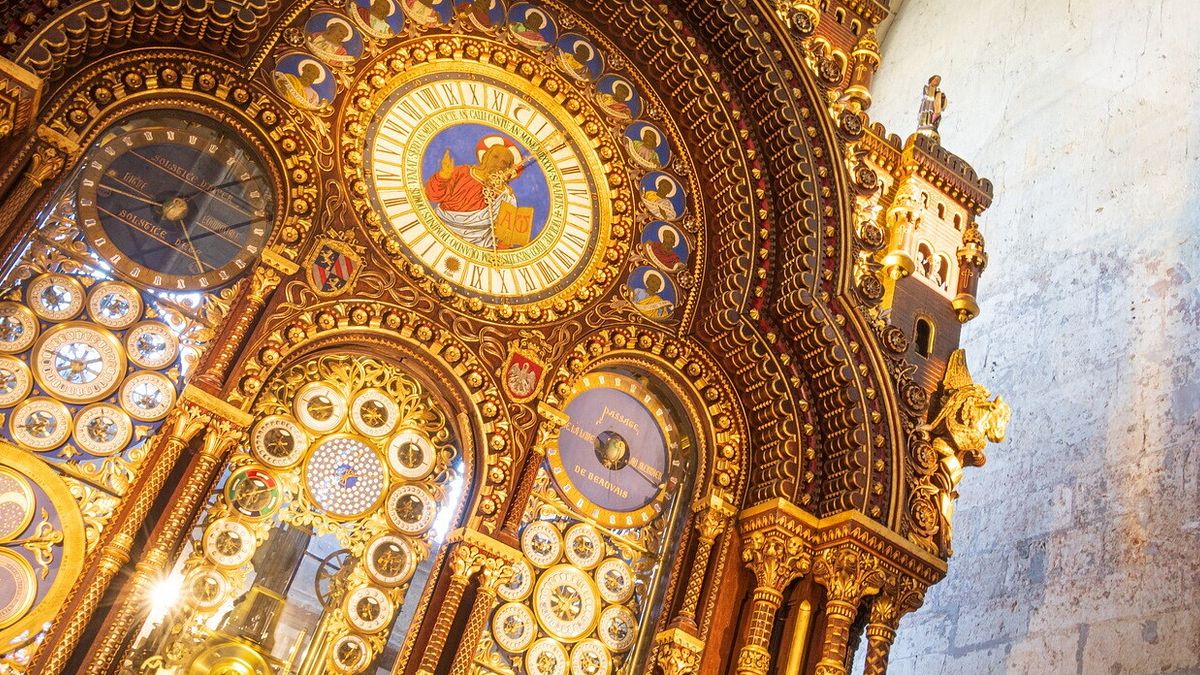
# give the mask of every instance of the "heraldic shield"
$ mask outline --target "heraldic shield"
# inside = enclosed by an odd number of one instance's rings
[[[319,295],[331,296],[339,294],[349,286],[358,270],[359,258],[349,243],[333,240],[327,240],[319,244],[312,257],[308,268],[309,282]]]
[[[525,402],[535,397],[540,390],[546,369],[545,364],[538,356],[514,346],[510,346],[509,353],[502,376],[505,389],[511,398],[517,402]]]

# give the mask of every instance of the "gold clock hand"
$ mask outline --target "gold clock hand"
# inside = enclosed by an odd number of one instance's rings
[[[660,489],[665,485],[644,472],[633,463],[629,462],[626,466],[632,469],[635,473],[641,477],[654,487]]]
[[[114,192],[154,207],[160,207],[159,203],[155,201],[139,195],[113,187],[109,184],[101,183],[100,187],[111,192]]]
[[[181,219],[176,221],[182,232],[192,258],[198,266],[198,272],[203,273],[206,271],[205,266],[198,256],[195,246],[192,241],[186,223]]]

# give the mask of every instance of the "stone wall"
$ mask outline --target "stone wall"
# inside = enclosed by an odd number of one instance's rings
[[[1006,398],[1014,410],[1007,443],[990,447],[988,465],[968,472],[960,488],[951,573],[928,597],[925,608],[904,620],[893,656],[893,673],[1102,673],[1200,673],[1200,255],[1200,3],[1195,0],[908,0],[888,32],[871,115],[902,136],[914,129],[921,88],[929,75],[940,72],[949,100],[942,142],[995,182],[997,200],[981,221],[991,260],[980,287],[981,317],[964,327],[963,340],[975,378]]]

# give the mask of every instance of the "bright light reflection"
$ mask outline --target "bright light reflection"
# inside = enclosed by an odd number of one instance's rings
[[[431,529],[432,538],[441,543],[449,532],[456,509],[464,484],[464,477],[458,472],[446,485],[446,496]]]
[[[149,592],[149,602],[151,609],[149,620],[150,624],[157,623],[171,611],[181,599],[184,577],[177,570],[156,582]]]

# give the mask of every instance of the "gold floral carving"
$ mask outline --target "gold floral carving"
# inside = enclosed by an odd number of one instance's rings
[[[850,627],[857,613],[858,606],[863,597],[878,593],[887,578],[888,571],[877,557],[854,546],[844,545],[818,552],[813,564],[814,579],[827,590],[824,639],[821,650],[821,658],[815,669],[816,675],[846,675],[846,656]]]
[[[657,634],[654,639],[653,651],[655,663],[664,675],[692,675],[698,673],[705,646],[705,641],[683,630],[672,628]]]
[[[911,436],[910,451],[919,477],[909,501],[911,529],[909,537],[926,549],[944,558],[952,556],[951,535],[955,500],[958,496],[957,486],[963,475],[964,468],[982,466],[986,460],[985,449],[989,441],[996,443],[1004,441],[1011,410],[999,395],[993,399],[987,388],[974,382],[968,369],[964,350],[959,349],[952,354],[942,384],[941,404],[932,421],[915,429]]]

